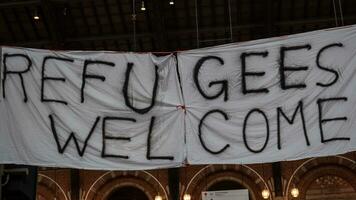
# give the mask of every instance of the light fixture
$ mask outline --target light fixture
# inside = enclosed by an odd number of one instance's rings
[[[63,10],[63,15],[66,16],[67,16],[68,12],[68,11],[67,7],[64,7]]]
[[[191,200],[191,195],[189,194],[185,194],[184,193],[183,200]]]
[[[268,199],[270,195],[270,193],[268,189],[264,189],[264,191],[263,189],[261,193],[263,198],[264,199]]]
[[[156,195],[154,199],[157,200],[162,200],[162,195],[161,197],[158,193],[158,195]]]
[[[141,3],[141,11],[145,11],[146,10],[144,1],[142,0]]]
[[[299,196],[299,189],[295,187],[293,189],[292,187],[291,193],[292,197],[296,198],[297,197]]]
[[[170,0],[169,4],[172,5],[174,5],[174,0]]]
[[[40,18],[38,14],[37,10],[35,10],[33,18],[35,20],[39,20]]]

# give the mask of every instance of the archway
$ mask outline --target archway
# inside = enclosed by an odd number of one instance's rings
[[[336,200],[334,199],[343,200],[356,199],[356,194],[355,190],[348,181],[339,176],[331,175],[326,175],[317,178],[309,185],[305,193],[305,200],[313,199],[314,200]]]
[[[218,182],[217,182],[210,186],[209,187],[207,190],[208,191],[217,191],[230,190],[234,190],[247,189],[249,188],[247,188],[238,182],[237,181],[229,180],[223,180]],[[249,199],[251,199],[253,198],[250,192],[249,194]]]
[[[306,200],[311,199],[320,200],[339,199],[337,200],[355,199],[356,195],[356,174],[354,170],[355,161],[341,156],[336,156],[332,157],[318,158],[309,159],[296,169],[288,184],[286,191],[290,200],[299,200],[301,199]],[[292,198],[290,194],[290,190],[293,185],[299,188],[300,194],[298,198]]]
[[[124,192],[122,188],[127,189],[141,193],[140,198],[148,197],[144,200],[154,200],[155,195],[161,195],[162,200],[168,200],[168,196],[167,193],[158,179],[149,172],[145,171],[109,171],[101,175],[90,187],[88,191],[89,191],[85,196],[84,200],[107,200],[111,198],[115,198],[120,192],[124,195]]]
[[[149,200],[149,199],[145,193],[145,192],[136,187],[130,186],[122,186],[124,187],[120,187],[111,192],[106,200]]]
[[[209,165],[197,172],[187,185],[184,193],[191,194],[192,199],[201,199],[201,192],[206,191],[213,190],[221,188],[230,189],[239,189],[243,188],[248,189],[251,200],[262,200],[261,193],[263,189],[267,188],[271,191],[266,183],[258,173],[252,169],[247,166],[243,165]]]
[[[68,200],[68,198],[65,193],[63,189],[59,183],[55,180],[51,178],[51,177],[44,174],[39,173],[37,179],[37,184],[36,199],[40,200],[45,199],[51,199],[64,200]]]

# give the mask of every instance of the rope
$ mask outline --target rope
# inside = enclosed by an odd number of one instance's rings
[[[199,48],[199,41],[200,43],[199,38],[199,28],[198,13],[198,9],[197,0],[195,0],[195,15],[196,21],[195,19],[196,25],[196,34],[197,48]]]
[[[341,25],[344,26],[343,10],[342,7],[341,0],[339,0],[339,7],[340,11]]]
[[[333,5],[335,20],[335,26],[338,26],[338,22],[337,13],[336,9],[335,0],[333,0]]]
[[[228,0],[228,4],[229,16],[229,21],[230,35],[230,42],[233,42],[233,36],[232,23],[231,8],[231,0]]]

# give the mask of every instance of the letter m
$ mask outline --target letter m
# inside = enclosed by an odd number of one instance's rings
[[[278,107],[277,110],[277,127],[278,145],[278,149],[281,149],[281,133],[280,116],[282,115],[284,119],[286,119],[289,124],[293,124],[299,109],[301,117],[302,122],[304,135],[307,145],[309,146],[310,144],[307,133],[304,116],[303,109],[303,102],[301,101],[299,101],[298,105],[295,110],[291,118],[291,119],[284,113],[281,107]]]

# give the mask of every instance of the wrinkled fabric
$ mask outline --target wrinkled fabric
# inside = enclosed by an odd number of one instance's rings
[[[356,120],[355,116],[356,106],[356,26],[345,28],[317,31],[288,36],[278,37],[222,46],[186,51],[178,54],[179,69],[181,73],[184,99],[187,106],[186,124],[187,144],[187,158],[189,163],[194,164],[234,163],[239,164],[272,162],[346,153],[356,149]],[[224,93],[214,99],[207,99],[202,96],[198,89],[193,77],[195,66],[198,60],[206,56],[214,56],[219,57],[224,61],[223,65],[215,59],[210,59],[203,64],[199,72],[199,82],[203,91],[212,97],[221,90],[221,84],[209,86],[210,82],[226,80],[228,84],[228,100],[224,101]],[[290,85],[305,84],[306,88],[298,88],[282,89],[280,72],[281,58],[281,47],[303,46],[310,45],[310,49],[305,48],[288,51],[284,60],[284,65],[293,68],[308,66],[306,70],[285,72],[286,84]],[[264,88],[268,89],[268,93],[242,93],[242,64],[241,57],[242,53],[261,52],[268,52],[267,56],[251,56],[246,59],[246,72],[265,72],[259,76],[245,76],[247,90]],[[302,102],[305,126],[310,145],[307,144],[304,134],[300,110],[297,110],[293,125],[289,122],[280,114],[280,133],[281,149],[278,149],[277,122],[277,108],[279,107],[291,121],[299,102]],[[330,86],[322,87],[316,83],[330,84],[336,76],[332,73],[317,67],[316,60],[319,52],[323,47],[335,43],[342,43],[342,47],[334,47],[328,48],[321,52],[319,60],[320,65],[338,72],[338,80]],[[226,113],[227,119],[220,113],[215,112],[205,117],[201,132],[202,140],[208,149],[216,152],[229,145],[224,151],[218,154],[213,154],[205,150],[199,137],[199,124],[204,115],[212,110],[220,110]],[[329,100],[321,103],[322,117],[319,117],[318,99],[336,98],[344,96],[348,100]],[[322,142],[321,137],[319,119],[324,121],[322,125],[324,140],[335,138],[349,138],[349,140],[337,140]],[[266,120],[260,112],[254,111],[248,116],[249,111],[257,109],[264,113],[268,121],[268,130],[266,126]],[[326,119],[344,117],[348,120],[325,120]],[[244,122],[246,124],[245,141],[243,135]],[[260,153],[252,152],[264,149]],[[267,129],[270,133],[267,139]],[[247,148],[245,142],[248,146],[252,151]]]
[[[185,51],[163,56],[157,56],[150,53],[122,53],[103,51],[57,51],[12,47],[1,47],[1,91],[0,112],[0,163],[26,164],[30,165],[110,170],[132,170],[177,167],[186,162],[190,164],[245,164],[271,162],[340,154],[356,150],[356,117],[356,79],[356,26],[345,27],[253,41]],[[157,88],[154,105],[150,108],[155,80],[155,66],[157,66]],[[128,66],[132,67],[128,81],[127,97],[124,92]],[[43,62],[47,56],[63,59],[48,59],[43,69]],[[29,58],[31,65],[27,72],[28,61],[25,57]],[[87,64],[86,74],[83,67]]]
[[[32,61],[32,65],[28,73],[22,75],[29,100],[25,103],[19,76],[15,74],[7,75],[5,86],[6,95],[0,103],[1,116],[0,129],[1,133],[0,148],[0,159],[2,163],[8,163],[92,169],[121,169],[126,170],[171,167],[179,166],[184,158],[184,147],[183,130],[184,114],[177,111],[176,105],[182,104],[176,70],[176,60],[172,55],[157,57],[149,53],[143,54],[105,52],[56,51],[3,47],[2,52],[4,59],[4,54],[26,54]],[[151,103],[152,94],[155,78],[155,65],[158,66],[158,84],[155,105],[150,111],[144,114],[137,113],[125,105],[123,89],[128,61],[134,64],[130,75],[128,91],[129,100],[135,108],[147,108]],[[72,131],[75,135],[81,149],[96,119],[100,118],[87,144],[84,154],[80,156],[72,138],[63,154],[59,153],[50,123],[49,115],[53,116],[60,145],[64,146]],[[44,84],[44,98],[66,101],[67,105],[55,102],[41,102],[41,75],[43,59],[47,56],[54,56],[73,59],[73,63],[55,60],[47,60],[45,68],[45,77],[64,77],[66,81],[46,80]],[[83,68],[85,60],[113,62],[114,67],[102,64],[88,65],[86,74],[105,76],[105,82],[98,79],[85,79],[84,102],[81,104],[81,90],[83,79]],[[27,67],[27,61],[21,57],[7,58],[7,70],[20,71]],[[173,156],[174,160],[147,159],[147,140],[152,117],[155,117],[151,137],[150,156]],[[105,135],[115,137],[130,137],[131,141],[125,140],[103,139],[103,117],[135,118],[136,122],[124,120],[106,120]],[[105,154],[128,156],[128,159],[113,157],[102,157],[103,146],[105,140]]]

